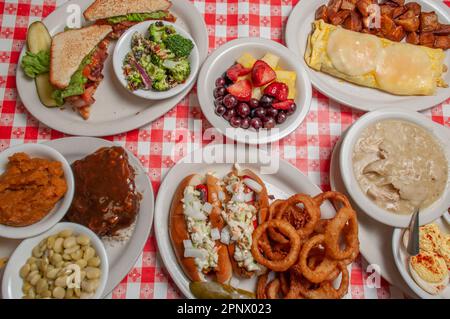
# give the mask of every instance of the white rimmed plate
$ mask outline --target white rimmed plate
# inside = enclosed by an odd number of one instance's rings
[[[296,61],[296,57],[285,47],[278,43],[271,40],[260,38],[241,38],[226,43],[212,53],[205,62],[200,71],[198,81],[198,96],[201,108],[203,113],[211,124],[223,134],[229,138],[242,143],[255,144],[264,144],[274,142],[286,136],[296,129],[302,122],[306,116],[310,108],[312,94],[312,90],[309,77],[304,68]],[[283,70],[293,71],[297,73],[297,79],[296,83],[297,95],[295,101],[297,105],[297,110],[281,125],[276,125],[274,129],[270,130],[260,129],[258,132],[251,128],[246,130],[239,128],[235,129],[224,119],[215,113],[213,90],[214,90],[216,79],[222,75],[228,68],[232,66],[241,55],[245,53],[250,53],[257,59],[262,58],[268,52],[280,56],[280,65]]]
[[[395,263],[402,277],[406,282],[411,289],[419,296],[424,299],[450,299],[450,284],[438,295],[432,295],[423,290],[413,279],[411,276],[408,264],[409,262],[409,256],[406,251],[406,247],[404,246],[403,237],[405,230],[403,229],[395,229],[393,233],[391,238],[392,242],[392,251],[394,258]],[[439,218],[432,222],[437,224],[443,233],[450,234],[450,225],[441,218]]]
[[[152,89],[148,90],[141,90],[131,91],[127,88],[128,84],[123,71],[123,63],[126,56],[131,50],[131,46],[133,34],[137,32],[141,35],[146,37],[148,34],[148,27],[157,21],[151,21],[145,21],[134,26],[127,30],[120,38],[117,42],[115,48],[113,55],[113,63],[114,73],[126,91],[134,95],[150,100],[161,100],[169,98],[187,89],[196,78],[199,67],[199,52],[194,40],[188,32],[187,32],[177,24],[164,21],[160,21],[165,25],[173,26],[179,35],[192,41],[194,45],[193,49],[188,59],[190,63],[191,71],[189,76],[184,83],[180,84],[173,88],[167,91],[157,91]]]
[[[354,123],[347,131],[342,143],[340,155],[340,169],[344,183],[352,198],[356,202],[359,207],[364,207],[366,213],[374,219],[382,223],[395,227],[408,227],[411,216],[392,213],[379,207],[363,193],[354,175],[352,156],[354,147],[364,129],[371,125],[384,120],[397,120],[406,121],[418,125],[432,135],[441,147],[447,159],[448,170],[447,175],[447,184],[442,195],[432,204],[428,207],[421,209],[420,216],[420,225],[426,224],[439,217],[447,211],[450,201],[450,131],[441,125],[435,123],[419,113],[396,108],[385,108],[368,113],[364,115]]]
[[[114,74],[112,59],[115,44],[113,41],[109,47],[109,55],[103,71],[104,77],[95,95],[96,102],[91,108],[91,117],[85,122],[69,105],[62,111],[56,108],[47,108],[40,103],[33,80],[27,78],[20,66],[18,67],[16,80],[18,92],[25,106],[32,115],[40,121],[51,128],[71,135],[94,136],[107,136],[129,131],[140,127],[160,117],[176,105],[192,89],[194,82],[182,92],[175,96],[161,101],[150,101],[134,96],[125,90]],[[208,54],[208,35],[203,17],[189,1],[173,0],[170,11],[178,18],[176,24],[184,28],[194,39],[199,51],[200,65]],[[82,13],[92,1],[80,0],[73,0],[66,3],[57,9],[43,20],[52,36],[64,29],[68,17],[73,14],[73,5],[79,5]],[[24,54],[26,47],[21,53]]]
[[[314,20],[316,9],[320,6],[328,3],[328,0],[318,0],[314,1],[302,0],[297,5],[290,14],[285,33],[287,47],[295,53],[298,57],[300,64],[304,66],[309,74],[314,87],[324,94],[340,103],[362,110],[369,111],[378,109],[384,107],[395,107],[418,111],[427,109],[441,103],[450,97],[450,88],[438,88],[434,96],[398,96],[383,92],[375,89],[363,87],[343,81],[321,72],[316,71],[308,67],[304,60],[304,55],[308,36],[312,29],[311,25]],[[450,23],[450,10],[442,1],[428,0],[416,0],[422,7],[422,11],[434,11],[438,14],[440,22],[444,24]],[[445,64],[450,67],[450,53],[446,52]],[[444,80],[450,84],[450,71],[444,74]]]
[[[13,154],[23,152],[27,154],[32,158],[36,157],[61,162],[67,186],[66,194],[56,203],[54,207],[44,218],[37,222],[28,226],[20,227],[13,227],[0,224],[0,241],[1,237],[18,239],[23,238],[32,237],[44,232],[55,225],[57,223],[63,218],[70,206],[74,195],[74,178],[70,165],[64,156],[52,147],[41,144],[34,144],[24,144],[11,147],[0,153],[0,174],[2,174],[8,162],[8,157],[12,156]]]
[[[103,297],[110,293],[128,273],[135,263],[142,251],[147,240],[152,226],[154,207],[154,199],[153,190],[146,172],[139,161],[131,152],[127,151],[130,165],[135,169],[136,173],[135,182],[137,190],[142,194],[142,199],[140,203],[140,208],[134,228],[129,239],[124,241],[118,241],[104,240],[109,262],[109,277],[103,295]],[[69,137],[50,141],[45,144],[57,150],[67,159],[69,163],[82,158],[94,152],[101,147],[110,147],[117,144],[102,139],[87,137]],[[17,240],[6,240],[0,239],[0,257],[8,257],[14,249],[21,243]]]
[[[208,172],[214,172],[220,177],[225,176],[231,169],[235,159],[240,159],[239,162],[242,168],[249,168],[259,175],[265,183],[269,193],[277,198],[286,198],[295,193],[306,193],[314,196],[322,192],[320,188],[315,185],[303,174],[296,168],[280,158],[278,170],[271,174],[261,174],[260,169],[268,168],[267,157],[263,156],[257,160],[254,156],[250,162],[248,153],[243,145],[238,145],[236,149],[233,145],[213,145],[195,151],[182,160],[171,169],[164,179],[160,187],[155,207],[155,233],[158,246],[163,261],[173,280],[184,295],[189,298],[194,298],[189,289],[189,281],[179,264],[172,248],[168,227],[170,207],[172,202],[172,197],[183,178],[194,173],[204,174]],[[243,280],[239,279],[238,288],[254,291],[256,286],[256,278]],[[323,218],[331,218],[335,213],[334,209],[329,202],[323,204],[321,211]],[[196,163],[189,159],[201,159]],[[258,152],[254,148],[253,152]]]
[[[67,229],[73,230],[74,234],[77,235],[83,234],[88,236],[91,240],[91,244],[101,261],[100,269],[101,271],[100,283],[92,298],[93,299],[98,299],[102,297],[108,278],[109,266],[107,254],[104,245],[97,235],[87,228],[79,224],[63,222],[57,224],[46,232],[35,237],[29,238],[21,242],[9,260],[4,272],[2,282],[2,296],[6,299],[21,299],[23,295],[22,290],[23,281],[19,274],[19,270],[26,262],[28,258],[32,256],[32,251],[43,239],[56,234],[61,231]]]

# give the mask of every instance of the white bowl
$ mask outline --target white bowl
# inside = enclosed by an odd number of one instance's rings
[[[20,152],[24,152],[32,157],[38,157],[61,162],[67,185],[66,195],[57,202],[55,206],[43,219],[32,225],[21,227],[15,227],[3,225],[0,225],[0,237],[13,238],[17,239],[22,238],[32,237],[46,231],[60,221],[64,216],[71,204],[74,194],[74,177],[70,165],[64,157],[56,150],[44,144],[24,144],[12,147],[11,147],[0,153],[0,175],[5,171],[8,162],[8,158],[14,154]]]
[[[310,108],[312,93],[311,83],[308,74],[298,61],[297,57],[285,47],[278,43],[267,39],[259,38],[241,38],[228,42],[213,52],[204,63],[200,72],[197,85],[198,89],[198,97],[203,113],[211,124],[221,133],[229,138],[242,143],[255,144],[264,144],[273,142],[281,139],[295,130],[302,122],[306,116]],[[215,113],[214,100],[213,91],[215,87],[215,80],[219,77],[230,67],[235,64],[237,59],[244,53],[250,53],[257,59],[261,58],[267,53],[272,53],[280,57],[280,66],[285,70],[293,71],[297,73],[297,79],[296,84],[297,96],[295,100],[297,107],[296,112],[290,116],[283,124],[274,126],[276,127],[270,130],[262,129],[258,132],[252,128],[248,129],[234,128],[224,119]]]
[[[199,68],[200,61],[199,52],[194,40],[187,32],[178,25],[165,21],[160,21],[166,25],[170,25],[174,27],[178,34],[189,39],[194,43],[194,47],[189,57],[191,72],[187,80],[183,83],[167,91],[160,92],[152,89],[148,90],[142,90],[130,91],[127,87],[127,82],[123,73],[123,63],[125,56],[131,51],[131,43],[132,37],[135,32],[146,35],[148,29],[151,24],[157,22],[156,20],[150,20],[135,25],[126,31],[117,42],[113,55],[113,68],[117,78],[127,91],[137,96],[150,100],[161,100],[169,98],[178,94],[187,88],[196,78]]]
[[[403,237],[406,230],[398,228],[393,231],[392,240],[392,250],[394,259],[396,266],[400,273],[402,277],[408,285],[420,298],[427,299],[450,299],[450,285],[445,289],[438,295],[432,295],[427,292],[420,287],[414,280],[411,276],[409,268],[409,256],[406,251],[406,248],[403,241]],[[445,222],[441,217],[433,222],[437,224],[444,233],[450,233],[450,225]]]
[[[73,223],[62,222],[57,224],[52,228],[46,232],[38,236],[24,240],[16,249],[10,257],[4,272],[2,283],[2,296],[6,299],[19,299],[23,297],[22,288],[23,281],[19,274],[19,270],[26,262],[28,258],[32,256],[32,249],[40,243],[40,241],[65,229],[71,229],[76,234],[86,234],[91,240],[91,244],[95,250],[101,261],[100,269],[101,271],[100,284],[92,298],[93,299],[98,299],[102,296],[108,277],[109,265],[105,247],[99,237],[89,229],[81,225]]]
[[[414,112],[396,108],[384,108],[364,115],[349,128],[342,143],[340,157],[340,168],[342,177],[346,188],[352,198],[361,209],[372,218],[384,224],[396,227],[408,227],[411,217],[410,215],[401,215],[390,212],[378,206],[363,193],[354,174],[352,156],[354,146],[365,128],[377,122],[391,119],[401,120],[411,122],[427,130],[440,144],[449,164],[450,164],[450,131],[447,129],[431,121],[421,114]],[[447,211],[450,200],[450,168],[447,180],[447,184],[441,197],[428,207],[420,211],[420,226],[429,223],[442,215]]]

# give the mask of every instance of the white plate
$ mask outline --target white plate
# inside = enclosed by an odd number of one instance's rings
[[[336,144],[333,151],[331,159],[330,176],[330,181],[331,189],[335,190],[347,195],[353,206],[356,209],[358,216],[360,247],[360,251],[363,257],[367,260],[369,264],[378,266],[380,271],[380,275],[391,284],[394,285],[406,294],[410,296],[416,296],[408,287],[401,277],[394,263],[392,254],[390,248],[393,228],[380,223],[366,215],[354,202],[349,195],[342,180],[341,174],[339,170],[339,157],[341,142],[345,135],[343,132],[342,138]]]
[[[190,39],[194,44],[193,49],[188,59],[190,63],[191,71],[189,76],[186,81],[167,91],[157,91],[152,89],[148,90],[144,90],[128,91],[131,93],[142,98],[150,100],[161,100],[169,98],[176,95],[190,87],[192,82],[196,79],[199,68],[199,53],[194,39],[182,28],[176,24],[165,21],[161,21],[166,25],[174,27],[177,33],[185,38]],[[125,89],[128,90],[128,83],[124,74],[123,67],[124,59],[131,50],[132,37],[137,32],[144,36],[148,36],[148,29],[151,24],[155,23],[155,20],[142,22],[128,29],[119,39],[116,44],[113,56],[113,66],[115,75]]]
[[[398,96],[383,92],[375,89],[363,87],[343,81],[321,72],[316,71],[308,67],[304,60],[304,55],[308,36],[312,29],[311,25],[314,19],[316,9],[323,4],[327,4],[329,0],[317,0],[313,1],[305,0],[301,0],[290,14],[285,33],[287,47],[298,55],[301,64],[307,69],[314,87],[327,96],[343,104],[362,110],[369,111],[388,106],[401,108],[418,111],[427,109],[445,101],[450,95],[450,88],[438,88],[435,96]],[[440,22],[444,24],[450,23],[450,10],[442,1],[430,0],[416,0],[422,7],[422,11],[434,11],[438,14]],[[445,64],[450,67],[450,53],[446,52]],[[450,84],[450,72],[447,72],[444,77],[445,81]]]
[[[450,130],[432,121],[420,113],[396,108],[386,108],[367,113],[357,120],[347,131],[342,143],[340,155],[340,171],[342,175],[344,183],[352,198],[360,207],[364,207],[368,215],[384,224],[396,227],[408,227],[411,217],[410,215],[392,213],[376,205],[361,189],[354,173],[352,164],[353,162],[352,156],[354,147],[364,129],[371,125],[380,121],[389,120],[397,120],[406,121],[415,124],[427,131],[437,142],[441,147],[442,151],[446,157],[448,166],[447,179],[447,184],[442,194],[436,201],[426,208],[421,209],[420,216],[420,225],[428,223],[444,214],[448,208],[450,201]]]
[[[123,87],[114,74],[112,59],[115,44],[113,41],[109,47],[110,56],[107,60],[103,71],[104,77],[95,95],[96,102],[91,108],[91,116],[86,122],[68,106],[62,111],[57,108],[47,108],[41,104],[36,91],[34,81],[26,77],[19,65],[16,78],[18,92],[25,106],[31,114],[44,124],[54,129],[71,135],[94,136],[102,136],[113,135],[138,128],[160,117],[176,105],[193,88],[194,82],[181,93],[171,98],[159,101],[150,101],[134,96]],[[178,19],[176,23],[189,32],[196,43],[200,54],[200,65],[208,54],[208,36],[205,23],[202,16],[189,1],[179,0],[172,0],[173,5],[170,10]],[[67,17],[72,13],[67,12],[69,6],[79,5],[82,13],[92,1],[83,0],[72,0],[59,7],[43,21],[52,36],[64,29]],[[26,47],[21,53],[24,54]]]
[[[142,195],[142,199],[140,203],[140,208],[132,235],[130,236],[129,240],[122,242],[104,240],[110,266],[108,281],[105,288],[103,296],[105,296],[113,290],[128,273],[135,263],[141,253],[148,238],[152,225],[153,218],[154,200],[153,190],[148,177],[141,163],[131,152],[127,151],[130,165],[135,169],[136,173],[135,182],[136,188]],[[57,150],[71,163],[88,155],[94,152],[101,147],[110,147],[117,144],[101,139],[86,137],[70,137],[50,141],[45,144],[50,146]],[[0,256],[5,257],[10,255],[20,242],[16,240],[8,240],[0,239]]]
[[[394,256],[395,263],[401,275],[406,282],[413,291],[419,296],[424,299],[450,299],[450,284],[438,295],[432,295],[423,290],[420,286],[418,286],[411,276],[410,273],[408,264],[409,256],[403,243],[403,236],[405,230],[401,229],[395,229],[391,238],[392,242],[392,252]],[[443,233],[450,234],[450,225],[443,220],[443,218],[440,218],[432,222],[437,224]]]
[[[199,73],[198,86],[198,96],[201,108],[203,113],[211,124],[223,134],[229,138],[242,143],[257,144],[262,144],[274,142],[288,135],[299,126],[306,116],[310,108],[312,94],[312,90],[308,74],[302,66],[297,63],[295,55],[290,52],[287,48],[276,42],[270,40],[259,38],[241,38],[226,43],[212,53],[205,62]],[[296,112],[287,118],[286,122],[280,125],[277,124],[275,128],[271,130],[260,129],[258,134],[253,128],[245,130],[241,128],[235,129],[224,119],[215,113],[213,92],[216,79],[222,75],[228,68],[232,66],[241,55],[245,53],[250,53],[257,59],[261,58],[268,52],[272,53],[280,57],[280,65],[282,69],[297,72],[297,78],[296,84],[297,96],[295,100],[297,107]]]
[[[322,192],[320,188],[315,185],[304,175],[297,169],[286,161],[280,159],[278,172],[271,174],[263,175],[259,173],[260,167],[267,167],[267,162],[262,163],[259,159],[251,164],[241,164],[244,163],[249,163],[248,152],[245,152],[245,148],[238,145],[236,149],[233,145],[215,145],[194,151],[193,155],[183,159],[170,170],[164,179],[160,187],[155,207],[155,233],[158,246],[163,261],[167,269],[177,286],[186,297],[190,298],[194,298],[189,289],[189,280],[185,275],[177,260],[172,248],[168,227],[169,213],[173,195],[182,179],[190,174],[195,173],[203,174],[213,171],[220,177],[225,176],[231,169],[235,158],[243,159],[238,163],[244,168],[249,168],[259,175],[265,183],[269,194],[273,195],[277,198],[286,198],[295,193],[306,193],[314,196]],[[251,291],[255,290],[256,282],[256,278],[246,279],[247,280],[240,279],[237,287]],[[331,218],[335,213],[334,209],[329,202],[323,204],[321,211],[323,218]],[[189,162],[188,158],[203,158],[203,162],[197,163]],[[242,157],[238,155],[230,158],[228,154],[235,154],[242,151]],[[202,157],[202,154],[213,154],[211,158]],[[223,160],[222,154],[224,154],[229,161]]]
[[[35,236],[46,231],[60,221],[64,216],[72,203],[74,192],[74,177],[70,165],[63,155],[53,148],[46,145],[40,144],[27,143],[11,147],[0,153],[0,174],[2,174],[8,162],[9,157],[16,153],[23,152],[33,157],[42,158],[60,162],[64,172],[64,176],[67,186],[66,194],[57,202],[53,208],[44,218],[37,222],[28,226],[20,227],[15,227],[3,225],[0,224],[0,237],[20,239]]]
[[[23,240],[14,252],[9,261],[5,269],[2,281],[2,294],[5,299],[21,299],[23,295],[22,290],[23,281],[19,274],[19,270],[26,262],[28,258],[32,256],[32,251],[43,239],[56,234],[60,231],[67,229],[72,229],[75,235],[83,234],[87,235],[91,240],[91,244],[101,261],[100,269],[101,271],[100,283],[92,298],[93,299],[99,299],[103,294],[108,277],[109,268],[108,263],[108,259],[104,245],[98,236],[89,229],[79,224],[63,222],[57,224],[46,232],[37,236]]]

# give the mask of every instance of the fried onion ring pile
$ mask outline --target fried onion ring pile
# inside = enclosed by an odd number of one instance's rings
[[[339,299],[347,295],[349,283],[349,274],[346,266],[353,262],[359,253],[358,225],[356,213],[345,195],[331,191],[320,194],[315,197],[303,194],[296,194],[285,200],[276,200],[270,205],[268,220],[258,226],[253,233],[251,253],[257,262],[276,274],[270,281],[268,272],[258,278],[256,298],[269,299],[276,299],[280,298],[293,299],[303,298],[310,299]],[[335,216],[330,219],[321,219],[320,207],[325,200],[329,200],[335,207],[337,211]]]

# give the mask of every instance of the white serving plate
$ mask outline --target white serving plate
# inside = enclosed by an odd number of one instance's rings
[[[187,176],[194,173],[204,174],[213,171],[220,177],[225,176],[231,169],[236,158],[239,159],[239,163],[242,168],[249,168],[259,175],[266,185],[269,194],[279,198],[286,198],[295,193],[305,193],[313,196],[321,193],[320,188],[315,185],[303,174],[296,168],[280,158],[278,172],[270,174],[260,174],[260,169],[268,166],[267,162],[260,159],[254,161],[249,160],[248,152],[243,145],[238,145],[236,149],[234,145],[213,145],[197,150],[174,166],[168,173],[161,184],[155,206],[155,233],[159,251],[165,266],[177,286],[186,297],[194,298],[189,289],[189,281],[179,264],[172,248],[168,227],[169,213],[172,201],[172,197],[181,181]],[[256,283],[256,277],[249,279],[239,279],[238,288],[255,291]],[[326,201],[321,208],[323,218],[330,218],[334,216],[335,211],[332,205]],[[202,157],[202,154],[212,154],[211,158]],[[196,163],[188,159],[203,159]]]
[[[450,130],[432,121],[423,115],[419,113],[396,108],[386,108],[367,113],[357,120],[346,132],[345,137],[343,137],[340,155],[340,170],[344,183],[352,198],[356,202],[359,207],[364,207],[367,214],[374,219],[382,223],[395,227],[408,227],[411,217],[410,215],[392,213],[376,205],[361,189],[353,171],[353,162],[352,158],[354,146],[360,137],[365,128],[373,124],[386,120],[397,120],[410,122],[422,128],[433,137],[440,146],[447,160],[448,169],[447,176],[447,184],[442,194],[436,201],[426,208],[421,209],[420,216],[420,225],[426,224],[439,217],[447,211],[450,201]]]
[[[315,88],[327,96],[341,103],[360,110],[369,111],[378,109],[384,107],[394,107],[417,111],[424,110],[432,107],[441,103],[450,97],[450,88],[438,88],[434,96],[398,96],[370,88],[363,87],[343,81],[321,72],[309,68],[304,60],[304,55],[308,36],[312,29],[311,25],[314,20],[316,9],[322,5],[328,3],[328,0],[317,0],[313,1],[301,0],[290,14],[285,33],[287,47],[297,55],[301,65],[305,66]],[[450,23],[450,10],[448,6],[441,1],[431,0],[416,0],[422,7],[422,11],[434,11],[438,14],[440,22],[444,24]],[[450,53],[446,52],[445,64],[450,68]],[[444,80],[450,84],[450,71],[444,74]]]
[[[167,112],[185,97],[194,85],[194,81],[182,92],[177,95],[167,99],[158,101],[150,101],[135,96],[124,88],[114,74],[112,59],[115,44],[113,41],[109,47],[109,55],[103,70],[104,78],[95,94],[96,103],[91,107],[91,116],[86,122],[69,105],[62,111],[57,108],[46,108],[39,100],[33,80],[27,78],[20,66],[17,69],[16,81],[18,92],[24,105],[33,116],[49,127],[67,134],[87,136],[104,136],[117,134],[138,128],[158,118]],[[170,10],[177,18],[176,24],[189,32],[198,47],[200,65],[208,54],[208,35],[203,17],[189,1],[173,0],[173,4]],[[69,6],[78,5],[82,13],[92,1],[80,0],[73,0],[66,3],[57,9],[43,20],[51,35],[61,32],[66,25],[66,20],[72,13],[68,10]],[[24,54],[27,47],[23,48],[21,58]]]
[[[203,113],[210,123],[221,133],[229,138],[242,143],[255,144],[264,144],[274,142],[286,136],[296,129],[302,122],[309,111],[312,97],[312,90],[309,77],[305,70],[296,60],[296,56],[290,52],[287,48],[278,43],[271,40],[260,38],[241,38],[226,43],[212,53],[205,62],[199,73],[198,86],[198,96],[201,108]],[[280,65],[282,69],[297,72],[297,78],[296,84],[297,96],[295,100],[297,105],[297,109],[295,113],[288,117],[284,123],[270,130],[260,129],[259,132],[251,128],[246,130],[239,128],[235,129],[224,119],[215,113],[213,90],[214,90],[216,79],[222,75],[228,68],[232,66],[241,55],[245,53],[250,53],[257,59],[261,58],[268,52],[272,53],[280,57]]]
[[[23,240],[14,252],[7,265],[4,272],[2,282],[2,294],[5,299],[21,299],[23,296],[22,290],[23,280],[20,276],[19,270],[26,262],[28,258],[32,256],[32,250],[44,239],[66,229],[71,229],[77,235],[83,234],[88,236],[91,240],[91,244],[101,261],[100,267],[101,273],[100,281],[99,285],[91,299],[98,299],[102,297],[108,278],[109,267],[108,263],[108,259],[104,245],[98,236],[86,227],[73,223],[63,222],[57,224],[46,232],[34,237]]]
[[[0,238],[9,238],[20,239],[35,236],[46,231],[60,221],[64,216],[72,203],[74,192],[74,177],[70,165],[63,155],[53,148],[46,145],[40,144],[27,143],[11,147],[0,153],[0,174],[3,174],[9,161],[8,158],[16,153],[22,152],[27,154],[32,158],[37,157],[60,162],[64,173],[64,178],[67,185],[67,189],[65,195],[58,201],[50,212],[41,220],[31,225],[20,227],[13,227],[0,224]]]
[[[410,273],[408,263],[409,257],[406,251],[403,241],[403,237],[405,230],[397,228],[394,231],[392,235],[392,251],[394,258],[395,263],[401,275],[404,280],[413,291],[419,296],[424,299],[450,299],[450,284],[438,295],[432,295],[423,290],[420,286],[418,286],[411,276]],[[450,232],[450,225],[443,220],[443,218],[439,218],[432,222],[437,224],[441,230],[441,232],[449,234]]]
[[[142,198],[134,229],[129,239],[125,241],[120,241],[103,240],[109,260],[109,277],[104,290],[103,297],[109,294],[120,282],[128,273],[135,263],[142,251],[150,233],[153,221],[154,203],[154,198],[152,186],[145,170],[140,162],[131,152],[127,151],[130,165],[135,169],[136,175],[135,179],[136,189],[142,194]],[[88,155],[94,152],[101,147],[110,147],[117,144],[102,139],[87,137],[69,137],[50,141],[45,143],[58,151],[71,163]],[[0,256],[5,257],[10,256],[14,249],[19,245],[21,241],[4,239],[0,239]]]
[[[123,62],[126,56],[131,50],[132,37],[137,32],[144,36],[148,36],[148,29],[151,24],[155,23],[155,20],[142,22],[128,29],[117,41],[113,55],[113,66],[115,75],[125,89],[136,96],[150,100],[163,100],[176,95],[189,88],[196,78],[199,68],[199,52],[195,43],[195,41],[188,32],[187,32],[177,24],[164,21],[161,21],[166,25],[174,27],[177,33],[185,38],[189,39],[195,44],[189,57],[191,72],[186,81],[167,91],[157,91],[152,89],[148,90],[143,90],[129,91],[127,87],[128,83],[123,72]]]

